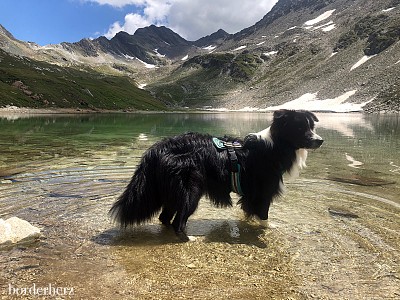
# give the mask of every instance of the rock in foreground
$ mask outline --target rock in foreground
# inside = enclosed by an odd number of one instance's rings
[[[28,222],[17,217],[12,217],[6,220],[0,219],[0,246],[7,246],[12,244],[23,243],[29,242],[35,240],[40,237],[40,229],[32,225]]]

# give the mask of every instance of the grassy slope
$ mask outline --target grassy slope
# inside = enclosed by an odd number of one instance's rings
[[[212,54],[200,55],[190,59],[177,69],[169,76],[161,80],[154,84],[148,86],[158,97],[164,101],[180,106],[198,107],[206,105],[211,105],[223,95],[227,93],[239,85],[250,81],[254,73],[262,61],[255,55],[244,53],[235,55],[227,53],[228,54]]]
[[[22,107],[44,108],[49,107],[72,108],[114,109],[162,110],[166,109],[165,105],[155,99],[147,92],[137,88],[133,81],[127,77],[111,76],[105,75],[89,70],[78,70],[71,68],[64,68],[45,63],[12,56],[0,50],[0,106],[10,105],[10,104]],[[23,87],[18,88],[12,85],[17,81],[22,81]]]

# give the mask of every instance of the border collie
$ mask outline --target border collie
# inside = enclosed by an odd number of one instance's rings
[[[143,223],[151,219],[160,211],[159,220],[168,227],[171,223],[177,235],[184,240],[188,240],[185,231],[187,220],[195,211],[202,196],[206,195],[218,207],[233,206],[230,194],[232,190],[240,194],[239,204],[247,216],[254,216],[262,221],[267,221],[269,208],[273,198],[281,194],[283,185],[282,177],[284,173],[298,176],[298,170],[305,166],[307,150],[319,148],[324,140],[314,132],[314,122],[318,121],[317,117],[309,111],[280,110],[274,112],[271,126],[260,132],[247,135],[244,140],[227,137],[216,139],[207,134],[189,133],[163,139],[152,146],[145,152],[129,184],[110,210],[110,215],[124,227]],[[240,185],[240,192],[234,187]],[[218,146],[215,140],[222,144]]]

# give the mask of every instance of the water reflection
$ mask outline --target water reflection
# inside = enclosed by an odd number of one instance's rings
[[[200,239],[205,242],[213,242],[235,244],[243,244],[263,248],[267,245],[258,237],[264,233],[264,228],[245,221],[214,219],[193,219],[188,224],[187,233],[192,240],[196,240]],[[114,245],[134,247],[139,247],[157,245],[173,244],[182,242],[176,235],[172,229],[160,224],[149,224],[121,230],[117,228],[107,230],[94,237],[93,241],[102,245]]]
[[[337,113],[339,114],[319,114],[319,123],[318,121],[317,126],[325,129],[334,130],[346,137],[353,138],[357,135],[355,131],[361,128],[366,130],[373,131],[374,129],[372,125],[371,120],[368,120],[368,116],[361,114],[343,114]]]

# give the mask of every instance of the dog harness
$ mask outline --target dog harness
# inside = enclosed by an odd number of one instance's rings
[[[228,156],[230,161],[231,169],[231,179],[232,191],[240,195],[244,195],[241,188],[240,179],[240,173],[241,167],[236,154],[235,149],[240,149],[244,146],[238,142],[237,141],[231,142],[224,141],[215,137],[213,138],[212,139],[213,143],[217,149],[222,150],[227,150]]]

